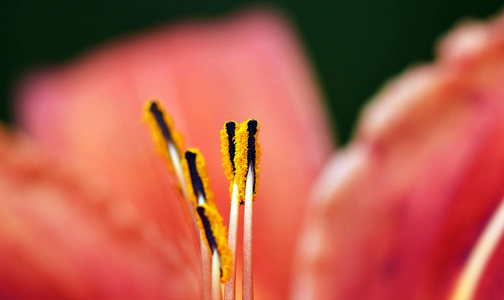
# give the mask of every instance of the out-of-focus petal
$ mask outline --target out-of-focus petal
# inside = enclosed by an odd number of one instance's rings
[[[146,220],[132,210],[130,203],[124,202],[115,195],[111,195],[91,178],[73,173],[66,163],[62,166],[62,161],[45,158],[26,137],[7,133],[0,127],[0,299],[54,299],[58,298],[73,299],[200,299],[198,255],[194,241],[177,234],[187,231],[191,227],[170,223],[162,231],[150,220]]]
[[[158,97],[172,115],[177,127],[185,134],[188,146],[199,147],[206,158],[218,205],[227,224],[229,205],[228,185],[221,166],[219,130],[227,120],[243,121],[249,118],[256,118],[263,124],[259,139],[263,152],[258,200],[254,205],[254,257],[256,294],[260,297],[285,298],[293,252],[305,206],[305,200],[314,178],[327,160],[332,147],[332,142],[317,90],[307,63],[294,37],[283,21],[271,13],[257,11],[242,14],[220,22],[197,22],[155,32],[112,44],[60,69],[41,72],[25,82],[21,89],[20,119],[26,129],[51,152],[83,167],[104,180],[121,199],[133,203],[135,208],[158,220],[169,218],[180,211],[168,211],[166,194],[172,182],[159,169],[165,167],[153,150],[153,145],[147,126],[140,121],[143,103],[151,97]]]
[[[434,64],[415,68],[388,84],[364,112],[356,137],[349,147],[337,155],[324,173],[313,196],[310,218],[300,244],[297,272],[294,291],[298,299],[442,299],[451,293],[475,243],[504,194],[504,17],[485,24],[473,23],[463,25],[445,39],[440,48],[438,61]],[[503,296],[494,292],[501,290],[502,266],[490,265],[485,275],[478,291],[479,299],[499,299]],[[501,260],[504,254],[502,246],[493,261]]]

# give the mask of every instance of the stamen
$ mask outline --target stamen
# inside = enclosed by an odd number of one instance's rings
[[[153,100],[146,103],[144,115],[144,118],[150,126],[154,141],[155,141],[157,151],[161,156],[165,158],[170,169],[174,170],[180,186],[181,191],[184,197],[187,198],[186,182],[182,172],[181,159],[184,147],[183,139],[180,133],[173,128],[173,122],[170,116],[167,114],[156,100]]]
[[[235,161],[234,163],[236,149],[235,144],[235,133],[238,126],[234,120],[226,123],[221,131],[221,149],[223,160],[223,166],[227,177],[230,182],[231,202],[228,238],[228,244],[232,253],[233,261],[233,269],[230,280],[225,285],[225,300],[235,300],[236,271],[236,246],[238,226],[238,209],[239,205],[237,199],[237,193],[238,189],[236,184],[234,183],[235,171]]]
[[[229,280],[233,268],[232,263],[232,253],[228,246],[226,235],[226,229],[222,224],[222,219],[217,210],[214,200],[214,195],[210,188],[210,184],[206,168],[205,161],[198,149],[190,149],[185,153],[187,168],[184,169],[190,174],[188,176],[191,180],[191,187],[188,187],[190,197],[194,203],[197,203],[198,223],[200,228],[201,236],[206,236],[206,246],[210,254],[213,253],[214,249],[217,249],[219,257],[221,271],[222,273],[220,277],[223,283]]]
[[[196,202],[189,196],[187,184],[190,180],[188,173],[189,173],[186,160],[181,160],[182,156],[182,151],[184,147],[182,137],[177,131],[173,129],[173,123],[169,115],[163,109],[155,99],[146,103],[144,113],[144,117],[151,129],[158,153],[167,161],[169,168],[175,172],[180,190],[185,200],[183,205],[186,210],[186,215],[192,222],[195,229],[194,233],[200,244],[202,266],[203,284],[203,294],[205,300],[210,300],[211,287],[210,268],[210,258],[205,246],[205,240],[202,236],[198,236],[198,227],[194,209]]]
[[[236,134],[236,155],[234,160],[236,169],[235,174],[235,182],[238,187],[238,199],[240,204],[244,204],[246,179],[249,167],[252,166],[253,177],[254,179],[253,184],[253,200],[255,201],[256,197],[259,177],[259,165],[261,153],[260,145],[257,138],[259,133],[260,126],[257,120],[251,119],[241,124]]]
[[[504,234],[504,198],[485,228],[481,236],[477,242],[460,276],[453,294],[451,298],[453,300],[468,300],[473,298],[485,268],[496,248],[499,242],[502,238]]]
[[[174,171],[177,179],[180,192],[185,200],[183,205],[186,210],[186,215],[191,221],[197,234],[197,226],[194,211],[194,206],[189,202],[189,198],[187,190],[186,178],[184,175],[181,158],[182,158],[182,150],[184,146],[182,136],[178,131],[173,128],[173,122],[168,114],[167,114],[156,100],[151,100],[146,103],[144,113],[144,117],[151,129],[158,153],[166,160],[170,170]]]
[[[253,280],[252,257],[252,227],[253,207],[252,202],[256,199],[259,173],[259,164],[261,153],[260,146],[258,142],[259,125],[257,120],[252,119],[241,124],[236,134],[236,148],[235,165],[236,169],[234,181],[237,187],[237,200],[241,204],[245,203],[244,216],[243,270],[242,283],[242,295],[243,299],[253,299]]]

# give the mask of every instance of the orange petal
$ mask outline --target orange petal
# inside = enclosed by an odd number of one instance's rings
[[[388,84],[364,112],[356,137],[349,147],[341,152],[326,170],[313,197],[310,219],[301,241],[294,295],[316,299],[443,299],[450,295],[475,243],[504,194],[504,16],[486,24],[465,24],[447,37],[441,46],[438,61],[434,64],[415,68]],[[488,267],[494,270],[493,275],[500,273],[500,277],[492,278],[485,275],[481,287],[481,299],[501,299],[502,293],[491,293],[501,290],[502,264]],[[501,263],[504,252],[502,245],[496,255]]]
[[[145,220],[121,199],[110,195],[89,176],[90,180],[72,172],[66,163],[62,165],[62,161],[44,158],[27,139],[17,135],[8,134],[0,127],[0,297],[6,299],[191,299],[199,299],[197,253],[191,239],[185,239],[178,234],[189,231],[182,225],[160,228],[150,220]]]
[[[271,13],[257,11],[242,14],[220,22],[196,22],[139,36],[135,38],[114,43],[58,70],[47,70],[27,80],[21,90],[20,118],[26,129],[51,151],[103,178],[119,197],[133,203],[136,208],[157,219],[170,218],[179,211],[168,211],[165,196],[171,183],[160,169],[164,168],[163,162],[157,157],[146,125],[141,122],[142,103],[153,97],[160,99],[173,117],[176,127],[186,134],[187,146],[199,147],[206,159],[218,206],[227,224],[229,205],[228,183],[221,166],[219,131],[227,120],[243,121],[249,118],[259,119],[263,129],[259,138],[263,151],[261,167],[261,184],[254,214],[254,257],[257,297],[281,299],[287,295],[290,266],[308,191],[331,150],[332,144],[325,117],[320,104],[320,96],[312,79],[311,72],[295,38],[283,21]]]

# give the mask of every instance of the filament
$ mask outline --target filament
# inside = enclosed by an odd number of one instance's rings
[[[453,294],[451,298],[453,300],[467,300],[472,299],[482,276],[484,270],[503,235],[504,229],[504,198],[493,215],[476,244],[460,276]]]
[[[211,272],[212,300],[221,300],[221,294],[220,277],[221,275],[219,257],[216,247],[212,253],[212,267]]]
[[[243,271],[242,294],[244,300],[250,300],[254,298],[253,291],[253,278],[252,255],[252,228],[253,206],[254,175],[251,163],[248,169],[246,184],[245,197],[244,220],[243,266]]]
[[[232,196],[231,203],[229,224],[228,239],[228,244],[231,250],[233,259],[233,271],[230,280],[226,283],[225,288],[225,300],[231,300],[235,299],[236,270],[236,247],[238,227],[238,220],[239,212],[238,214],[239,204],[237,198],[237,185],[233,183]]]

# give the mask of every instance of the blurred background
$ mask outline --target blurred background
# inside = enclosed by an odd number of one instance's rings
[[[8,123],[12,122],[10,99],[17,81],[29,70],[38,66],[62,63],[102,43],[164,24],[195,18],[214,18],[253,6],[271,7],[284,14],[291,22],[307,52],[326,98],[335,129],[341,142],[346,143],[351,136],[359,111],[363,105],[380,87],[384,82],[413,64],[433,60],[435,42],[453,26],[464,19],[484,18],[491,17],[502,9],[502,0],[466,1],[457,0],[435,1],[406,1],[392,0],[370,1],[338,0],[327,3],[304,3],[300,1],[273,1],[269,2],[245,1],[202,1],[114,0],[110,1],[96,0],[78,1],[56,0],[16,0],[3,3],[0,15],[2,36],[0,80],[0,119]]]

